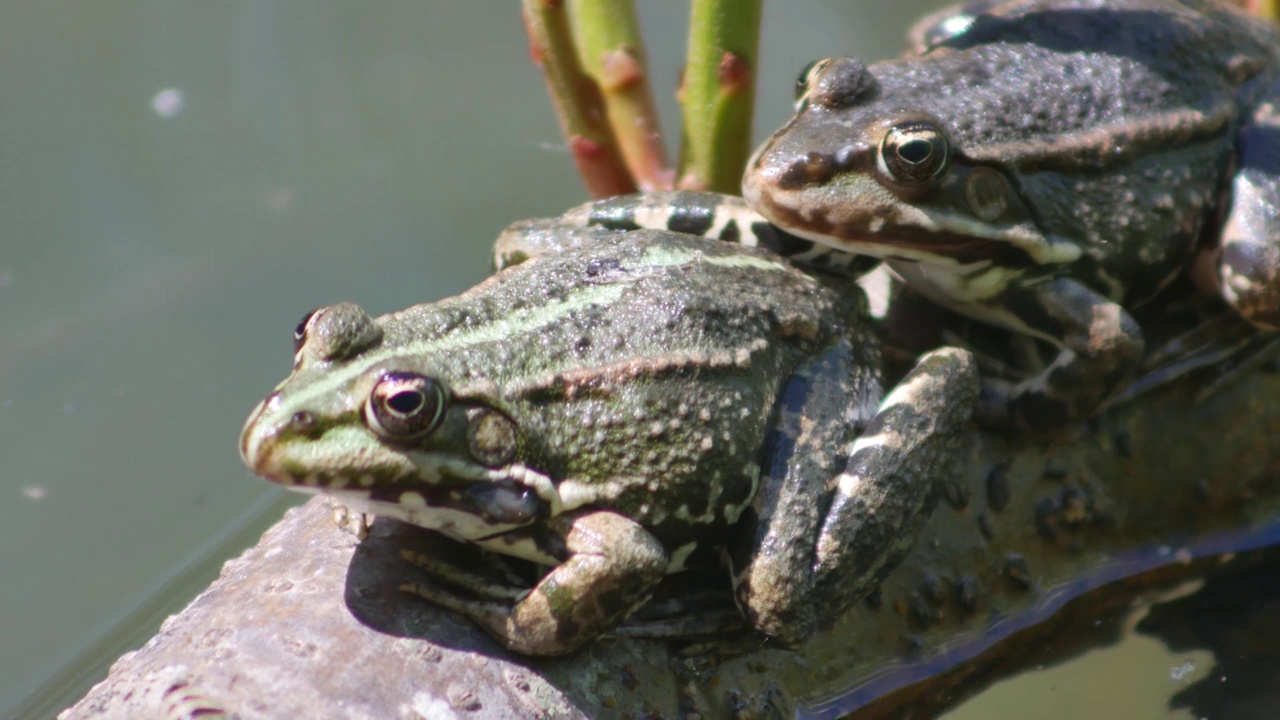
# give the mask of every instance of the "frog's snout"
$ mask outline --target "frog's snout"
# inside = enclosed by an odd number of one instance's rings
[[[242,431],[240,441],[240,454],[244,462],[255,474],[274,481],[278,479],[279,468],[273,458],[275,454],[271,449],[279,444],[280,439],[301,429],[297,427],[299,423],[308,424],[310,413],[295,413],[293,417],[283,418],[271,417],[278,394],[273,394],[257,404],[248,417]]]

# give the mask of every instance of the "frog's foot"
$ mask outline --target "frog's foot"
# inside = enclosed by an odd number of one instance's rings
[[[406,557],[452,588],[440,584],[408,583],[401,588],[470,618],[510,650],[527,655],[563,655],[606,633],[644,602],[665,573],[668,558],[658,541],[638,524],[620,515],[604,511],[586,511],[557,517],[547,522],[547,529],[561,537],[567,558],[548,572],[533,589],[513,588],[430,557],[409,553]]]
[[[1223,361],[1239,350],[1257,334],[1257,329],[1235,313],[1223,312],[1203,322],[1192,329],[1174,337],[1147,354],[1142,363],[1142,369],[1148,373],[1176,364],[1187,365],[1189,370],[1204,367]]]
[[[1068,427],[1095,414],[1107,399],[1132,376],[1142,358],[1143,338],[1137,323],[1124,308],[1069,278],[1058,278],[1042,284],[1011,288],[1000,296],[1001,305],[1031,334],[1054,343],[1061,350],[1052,363],[1036,376],[1011,387],[986,379],[974,419],[989,430],[1046,434]]]
[[[1248,343],[1224,362],[1223,366],[1216,369],[1215,375],[1202,386],[1196,396],[1196,402],[1202,402],[1239,379],[1260,368],[1280,360],[1280,333],[1260,333]]]
[[[329,506],[334,523],[341,529],[350,534],[360,541],[368,538],[371,516],[354,510],[335,497],[326,495],[325,502]]]
[[[833,419],[851,412],[847,382],[837,374],[815,372],[819,367],[801,368],[796,374],[808,392],[787,402],[791,410],[780,418],[777,435],[788,439],[776,448],[752,509],[758,517],[740,525],[753,534],[746,557],[732,553],[736,598],[754,627],[787,645],[794,645],[829,623],[870,591],[910,550],[937,497],[936,489],[956,472],[966,451],[969,421],[977,393],[978,377],[972,355],[962,350],[946,348],[929,353],[886,397],[866,428],[851,446],[847,430]],[[828,369],[835,364],[829,356],[813,362]]]
[[[1247,320],[1264,330],[1280,330],[1280,165],[1275,161],[1280,152],[1280,115],[1275,102],[1280,99],[1280,81],[1266,90],[1267,100],[1259,104],[1237,136],[1238,167],[1233,179],[1230,205],[1221,235],[1221,243],[1217,253],[1208,258],[1218,264],[1218,280],[1223,297]]]
[[[1227,311],[1172,339],[1147,355],[1142,364],[1143,374],[1110,397],[1103,405],[1103,409],[1118,406],[1146,393],[1203,370],[1209,370],[1213,375],[1202,388],[1197,398],[1202,400],[1252,369],[1266,362],[1276,348],[1280,348],[1280,334],[1261,332],[1234,313]]]

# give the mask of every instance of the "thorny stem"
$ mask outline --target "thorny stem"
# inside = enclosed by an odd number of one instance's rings
[[[749,153],[761,7],[761,0],[693,0],[687,65],[681,93],[684,110],[684,129],[679,168],[678,187],[739,194],[741,175]]]
[[[590,194],[599,197],[635,192],[636,187],[626,168],[614,137],[607,122],[600,91],[594,80],[583,72],[574,47],[562,0],[523,0],[523,12],[526,31],[529,38],[531,59],[542,71],[571,153]]]
[[[601,89],[609,122],[629,170],[642,190],[647,191],[669,189],[673,186],[674,172],[667,163],[643,45],[631,0],[569,0],[570,19],[583,65]]]

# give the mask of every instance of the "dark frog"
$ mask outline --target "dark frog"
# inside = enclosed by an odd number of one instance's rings
[[[1203,2],[1046,0],[1000,3],[958,25],[940,21],[919,34],[921,55],[866,66],[848,57],[816,62],[801,78],[795,115],[758,150],[744,177],[744,192],[751,206],[788,232],[839,249],[884,258],[910,286],[960,313],[1050,343],[1058,353],[1045,370],[1011,388],[989,383],[980,418],[994,425],[1049,431],[1089,415],[1130,377],[1143,351],[1143,335],[1129,312],[1188,267],[1199,281],[1221,294],[1239,314],[1266,332],[1280,328],[1280,134],[1273,100],[1280,95],[1277,27],[1223,6]]]

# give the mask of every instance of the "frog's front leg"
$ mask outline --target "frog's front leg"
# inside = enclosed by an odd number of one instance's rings
[[[729,557],[735,574],[735,597],[754,628],[789,645],[797,644],[868,593],[906,555],[933,506],[939,481],[958,470],[979,381],[971,353],[946,347],[925,355],[911,373],[885,398],[859,438],[850,420],[859,404],[850,379],[858,371],[838,346],[800,369],[788,385],[776,433],[779,437],[756,500],[740,528],[752,533]]]
[[[431,558],[409,557],[444,583],[408,583],[403,588],[435,603],[466,615],[512,651],[527,655],[563,655],[608,631],[646,601],[667,570],[668,558],[659,541],[640,525],[616,513],[592,510],[566,514],[547,521],[545,527],[556,553],[563,559],[526,593],[513,593],[509,587],[488,582],[461,569],[445,566]],[[516,532],[493,539],[495,543],[532,540]],[[477,597],[465,596],[445,587],[446,583]]]
[[[1139,325],[1123,307],[1070,278],[1055,278],[1039,283],[1010,286],[996,298],[1006,326],[1049,342],[1060,349],[1056,359],[1039,374],[1010,388],[997,382],[986,382],[975,418],[986,427],[997,430],[1011,429],[1041,434],[1061,429],[1092,416],[1119,387],[1132,377],[1140,361],[1144,343]]]
[[[1272,101],[1260,104],[1238,135],[1237,150],[1239,165],[1233,179],[1230,205],[1217,251],[1208,257],[1217,267],[1217,277],[1223,297],[1249,322],[1265,330],[1280,330],[1280,113]],[[1269,98],[1280,101],[1280,82],[1268,89]]]

